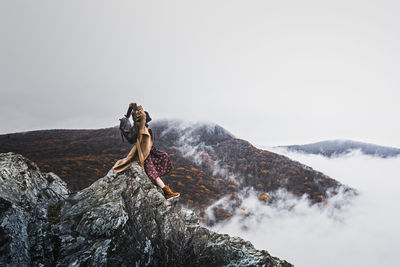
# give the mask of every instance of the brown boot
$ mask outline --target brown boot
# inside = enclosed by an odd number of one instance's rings
[[[165,197],[168,201],[169,200],[179,197],[181,195],[178,193],[171,192],[173,191],[169,188],[170,187],[166,185],[164,186],[166,187],[162,188],[164,192]]]

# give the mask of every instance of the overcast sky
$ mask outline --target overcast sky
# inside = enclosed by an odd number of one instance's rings
[[[218,123],[238,137],[259,145],[275,145],[298,144],[336,138],[343,138],[400,147],[399,101],[400,69],[400,1],[372,1],[336,0],[239,1],[231,0],[174,1],[52,1],[2,0],[0,6],[0,133],[57,128],[101,128],[115,126],[131,101],[142,104],[154,119],[177,118],[194,121],[200,120]]]

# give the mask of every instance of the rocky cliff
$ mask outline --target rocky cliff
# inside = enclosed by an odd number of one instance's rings
[[[110,171],[105,177],[99,179],[89,187],[72,194],[68,192],[66,185],[62,180],[52,173],[42,173],[34,163],[17,154],[11,153],[1,153],[0,161],[0,265],[15,266],[157,266],[293,266],[288,263],[270,255],[267,251],[256,250],[251,243],[237,237],[215,233],[199,225],[198,218],[192,211],[178,207],[175,201],[166,201],[161,192],[149,179],[137,164],[119,174],[114,174]]]

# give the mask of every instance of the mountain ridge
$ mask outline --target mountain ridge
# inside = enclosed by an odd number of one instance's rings
[[[400,148],[385,146],[369,143],[345,139],[334,139],[332,140],[326,140],[308,144],[298,145],[277,146],[276,148],[284,148],[290,151],[294,151],[301,152],[309,154],[317,154],[322,155],[326,157],[336,157],[348,154],[355,150],[360,150],[364,154],[384,158],[396,157],[396,156],[400,155]]]
[[[169,154],[175,169],[162,179],[174,189],[182,194],[180,203],[196,210],[202,221],[208,223],[205,211],[211,205],[223,197],[228,196],[238,204],[241,200],[238,193],[246,187],[252,187],[263,202],[266,195],[273,196],[275,190],[283,188],[297,196],[307,195],[313,203],[324,202],[329,196],[328,191],[335,193],[346,186],[320,172],[287,157],[265,150],[258,149],[245,140],[235,138],[230,132],[216,124],[193,123],[171,120],[162,120],[149,123],[155,136],[154,145]],[[53,130],[29,132],[22,135],[18,134],[0,135],[0,152],[7,152],[12,151],[23,155],[37,162],[41,169],[47,172],[52,171],[65,180],[72,191],[78,191],[90,185],[100,177],[106,175],[111,166],[119,159],[125,157],[133,145],[126,142],[122,142],[118,127],[93,130]],[[218,209],[216,218],[220,220],[229,219],[232,214],[228,210]]]

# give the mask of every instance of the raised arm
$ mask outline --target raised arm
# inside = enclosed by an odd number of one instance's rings
[[[136,105],[136,103],[131,103],[130,102],[129,107],[125,116],[125,117],[129,118],[132,113],[132,111]]]
[[[131,113],[132,113],[133,108],[131,107],[129,107],[125,116],[125,117],[129,118]]]

